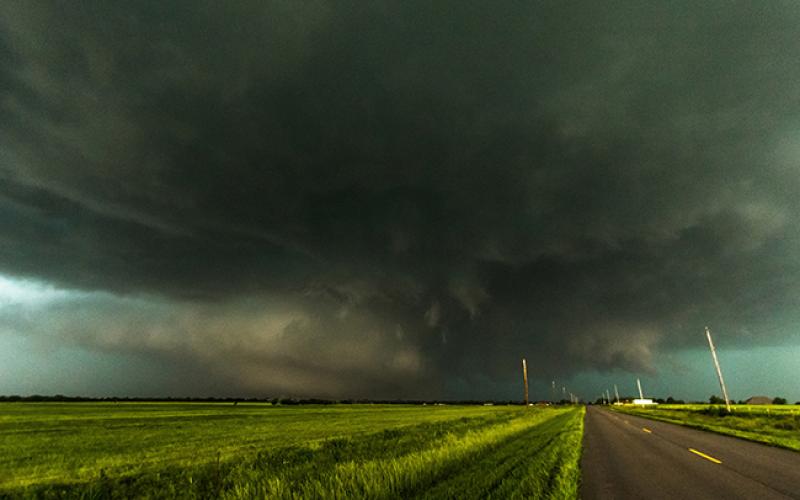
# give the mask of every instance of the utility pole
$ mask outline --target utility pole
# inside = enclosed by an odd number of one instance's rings
[[[619,395],[618,391],[617,386],[615,383],[614,385],[616,400],[616,402],[619,403]]]
[[[526,360],[524,357],[522,360],[523,377],[524,385],[524,396],[525,406],[527,407],[529,403],[528,399],[528,386],[527,367]]]
[[[721,371],[720,365],[717,356],[715,348],[712,340],[709,328],[706,325],[705,331],[711,352],[716,371],[725,402],[727,412],[731,412],[730,402],[727,391]]]
[[[610,404],[610,395],[608,390],[607,388],[605,392],[606,400],[606,404]]]
[[[555,382],[553,379],[551,388],[552,396],[552,402],[554,403],[556,402],[555,397],[556,399],[556,387]]]
[[[637,385],[640,396],[640,399],[644,399],[643,393],[641,385],[640,380],[641,379],[637,378]]]

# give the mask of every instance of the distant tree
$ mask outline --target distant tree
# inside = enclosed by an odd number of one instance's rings
[[[715,405],[725,404],[725,400],[715,395],[711,395],[709,399],[709,403]]]
[[[775,397],[772,402],[772,404],[779,405],[783,405],[787,404],[787,400],[785,398],[779,397]]]
[[[666,401],[666,404],[685,404],[685,402],[684,401],[679,399],[675,399],[671,396],[669,396]]]

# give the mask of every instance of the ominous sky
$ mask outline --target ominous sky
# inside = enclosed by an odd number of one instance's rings
[[[700,399],[718,391],[702,329],[711,326],[736,399],[759,393],[800,398],[800,147],[800,4],[793,1],[552,2],[548,1],[261,1],[11,2],[0,4],[0,393],[441,398],[520,398],[519,357],[528,357],[534,397],[549,397],[552,380],[589,399],[614,382],[630,389],[639,375],[658,393]]]

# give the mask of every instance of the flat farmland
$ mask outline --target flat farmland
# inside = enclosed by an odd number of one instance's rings
[[[536,408],[505,406],[329,405],[317,406],[274,406],[267,404],[175,403],[3,403],[0,408],[0,497],[132,497],[214,498],[383,497],[474,498],[524,496],[551,498],[574,498],[577,494],[584,408],[580,407]]]

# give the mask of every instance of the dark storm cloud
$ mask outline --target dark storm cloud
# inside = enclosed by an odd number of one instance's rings
[[[584,3],[342,2],[143,3],[121,4],[11,4],[2,8],[0,53],[0,271],[80,289],[147,297],[167,310],[153,316],[143,304],[115,305],[139,320],[111,329],[121,312],[88,302],[99,318],[91,329],[63,311],[55,318],[64,341],[124,351],[138,349],[206,366],[246,387],[302,392],[310,373],[328,372],[326,394],[411,394],[423,379],[432,395],[450,379],[503,378],[520,354],[527,354],[540,375],[587,368],[649,370],[658,351],[692,345],[707,322],[745,343],[779,343],[779,329],[797,319],[800,122],[800,8],[789,2]]]

